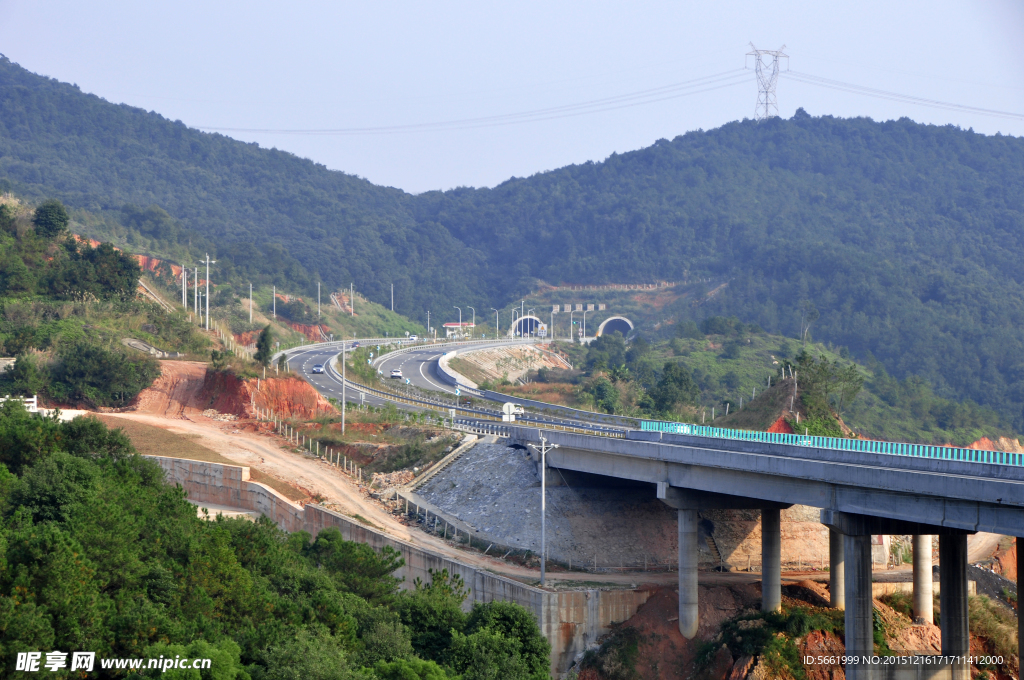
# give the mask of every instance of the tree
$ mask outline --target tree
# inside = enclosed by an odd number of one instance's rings
[[[270,364],[272,353],[272,344],[273,338],[270,324],[269,324],[261,331],[256,344],[256,352],[253,358],[257,363],[265,368]]]
[[[651,390],[651,395],[659,411],[670,412],[679,404],[688,404],[696,402],[700,392],[689,370],[680,363],[666,362],[662,374],[655,388]]]
[[[62,235],[67,229],[70,218],[63,204],[57,199],[46,200],[36,208],[32,221],[37,235],[43,238],[52,239]]]

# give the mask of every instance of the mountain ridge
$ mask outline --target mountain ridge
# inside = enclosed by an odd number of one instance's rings
[[[195,258],[211,247],[225,277],[265,283],[291,281],[296,292],[311,293],[317,280],[341,289],[353,281],[364,296],[385,304],[395,283],[396,310],[415,318],[443,315],[452,306],[499,307],[528,294],[538,281],[599,284],[710,277],[730,285],[698,308],[685,300],[664,309],[664,322],[641,331],[671,335],[672,323],[724,313],[796,338],[808,333],[848,349],[856,357],[878,361],[895,377],[923,376],[942,397],[973,400],[992,407],[1024,429],[1024,191],[1024,139],[901,120],[880,122],[809,115],[801,109],[791,120],[739,121],[658,141],[648,147],[501,183],[493,188],[460,188],[414,195],[381,186],[280,151],[197,131],[150,112],[112,104],[57,81],[37,76],[0,58],[0,180],[27,197],[55,197],[124,222],[139,212],[129,206],[161,205],[171,216],[139,224],[161,243]],[[184,226],[172,239],[170,217]]]

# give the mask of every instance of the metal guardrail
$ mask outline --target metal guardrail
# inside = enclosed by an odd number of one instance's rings
[[[816,448],[934,459],[1016,466],[1024,466],[1024,454],[1007,452],[870,440],[739,430],[682,423],[674,423],[658,421],[641,421],[641,431],[657,432],[742,441],[783,444]]]

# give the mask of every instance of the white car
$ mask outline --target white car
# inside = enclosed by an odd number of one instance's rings
[[[324,366],[320,364],[315,364],[312,369],[312,373],[316,374],[320,374],[324,373]]]
[[[410,335],[408,339],[409,341],[416,342],[418,341],[418,335]]]
[[[399,379],[403,378],[402,370],[397,368],[390,371],[390,377],[393,379]]]

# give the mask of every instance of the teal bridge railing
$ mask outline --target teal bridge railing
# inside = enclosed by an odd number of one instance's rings
[[[659,432],[731,440],[783,444],[806,447],[913,457],[1015,466],[1024,466],[1024,454],[1007,452],[870,440],[741,430],[691,424],[656,421],[641,421],[641,431]]]

